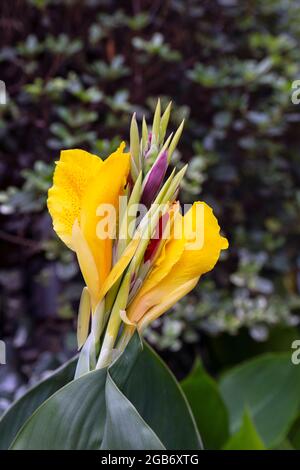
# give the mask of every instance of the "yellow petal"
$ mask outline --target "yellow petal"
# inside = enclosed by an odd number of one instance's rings
[[[158,304],[148,310],[144,316],[143,316],[138,324],[138,330],[142,331],[152,322],[168,310],[179,300],[190,292],[197,284],[199,279],[198,277],[188,281],[180,286],[174,290],[169,292],[167,296],[163,297]]]
[[[87,189],[83,197],[80,221],[80,227],[93,255],[99,274],[100,284],[102,285],[107,277],[111,269],[112,257],[112,248],[113,240],[110,236],[106,238],[99,238],[99,233],[97,233],[97,227],[100,220],[99,212],[104,204],[110,206],[114,207],[117,212],[119,201],[119,195],[122,194],[128,175],[130,162],[130,157],[129,153],[122,153],[126,144],[122,143],[116,152],[110,155],[103,163],[100,169]]]
[[[96,264],[92,253],[79,225],[77,218],[72,228],[72,245],[75,249],[78,261],[82,274],[91,296],[91,299],[93,310],[96,305],[100,289],[100,284],[98,272]]]
[[[101,291],[99,295],[99,300],[100,302],[109,290],[115,283],[124,271],[128,265],[135,253],[139,242],[139,238],[134,238],[129,244],[123,253],[123,254],[111,270],[109,274],[101,287]]]
[[[180,248],[179,240],[173,240],[167,243],[173,248],[169,252],[166,247],[165,257],[159,266],[158,265],[145,281],[144,285],[128,309],[127,314],[131,321],[137,322],[141,320],[145,313],[154,307],[158,306],[156,312],[162,312],[169,308],[176,303],[179,298],[186,294],[186,290],[192,285],[195,279],[199,279],[201,275],[212,269],[218,260],[221,250],[228,248],[228,241],[219,235],[220,228],[211,208],[207,204],[200,202],[196,202],[183,218],[183,228],[181,241],[184,243],[184,249],[180,252],[180,256],[176,258],[176,262],[172,263],[171,256],[175,256],[174,251],[178,245]],[[198,227],[202,233],[192,233]],[[199,221],[196,220],[197,216],[200,217]],[[199,237],[198,244],[195,243]]]
[[[182,224],[182,217],[180,213],[177,213],[174,222],[174,226],[169,240],[167,240],[161,254],[158,259],[153,268],[143,283],[137,295],[133,300],[130,306],[128,314],[129,316],[134,314],[136,319],[138,309],[146,310],[150,297],[146,296],[146,293],[161,283],[164,277],[166,277],[173,267],[181,257],[184,249],[185,241],[184,239],[175,239],[172,237],[173,233],[177,226]]]
[[[111,268],[113,238],[99,239],[97,235],[97,226],[99,219],[96,210],[104,204],[115,207],[117,215],[118,205],[118,198],[124,188],[129,170],[129,154],[123,152],[125,146],[123,142],[118,149],[103,162],[100,158],[81,150],[73,150],[63,151],[55,169],[53,185],[49,191],[48,202],[49,211],[53,219],[54,228],[62,240],[72,249],[76,252],[82,273],[89,290],[94,308],[99,298],[100,288],[108,275]]]
[[[135,327],[135,324],[128,319],[127,315],[126,310],[120,310],[120,317],[123,322],[124,323],[129,326]]]
[[[53,220],[53,225],[54,229],[60,238],[72,249],[75,249],[72,245],[72,228],[76,219],[79,219],[83,197],[92,180],[103,164],[102,160],[98,157],[83,150],[74,149],[72,150],[65,150],[61,152],[60,159],[56,164],[53,179],[53,184],[48,193],[48,208]]]
[[[220,227],[216,218],[213,213],[212,209],[204,202],[196,202],[188,212],[184,215],[184,234],[186,241],[185,249],[179,261],[174,268],[172,273],[179,282],[184,282],[189,279],[199,276],[213,269],[219,258],[221,250],[228,248],[228,240],[220,235]],[[197,217],[200,221],[200,229],[201,233],[196,233],[199,238],[199,242],[197,245],[196,236],[189,231],[190,226],[194,231],[197,227]]]

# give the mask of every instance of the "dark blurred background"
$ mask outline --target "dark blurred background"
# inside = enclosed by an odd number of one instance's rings
[[[158,97],[166,104],[173,100],[172,131],[185,116],[186,126],[174,163],[179,166],[188,161],[190,165],[181,195],[182,201],[203,200],[212,205],[231,246],[212,273],[205,276],[196,290],[156,323],[147,333],[147,338],[167,361],[179,379],[188,372],[196,355],[200,353],[209,371],[218,373],[229,365],[263,351],[286,350],[298,332],[300,305],[300,257],[299,252],[300,164],[299,153],[300,131],[300,107],[291,103],[292,82],[300,77],[300,2],[284,0],[209,0],[205,1],[181,0],[123,1],[103,0],[3,0],[0,7],[0,77],[7,87],[7,104],[0,106],[0,337],[7,345],[7,366],[0,366],[0,412],[29,385],[59,365],[74,353],[76,318],[79,297],[83,283],[74,257],[55,236],[45,204],[54,164],[61,149],[79,147],[105,157],[116,147],[121,137],[127,138],[131,114],[151,116]]]

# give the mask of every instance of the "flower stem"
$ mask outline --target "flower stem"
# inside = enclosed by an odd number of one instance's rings
[[[107,331],[104,338],[99,357],[97,362],[96,369],[100,369],[105,367],[109,365],[111,361],[112,357],[112,353],[121,321],[121,319],[120,318],[119,324],[115,329],[115,331],[110,330],[110,332]]]
[[[136,327],[134,326],[126,325],[126,326],[120,337],[117,345],[117,349],[119,353],[122,353],[124,351],[128,344],[136,329]]]
[[[103,341],[99,357],[96,367],[98,369],[105,367],[110,363],[112,356],[112,351],[114,347],[119,331],[122,320],[121,321],[120,311],[125,309],[127,303],[129,291],[131,276],[131,272],[128,270],[124,277],[113,306],[111,314],[108,323],[105,335]]]

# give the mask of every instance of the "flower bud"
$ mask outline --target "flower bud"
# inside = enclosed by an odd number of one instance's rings
[[[167,151],[163,151],[158,157],[156,161],[147,176],[142,195],[141,202],[149,208],[158,192],[161,185],[165,176],[168,165],[168,160]]]

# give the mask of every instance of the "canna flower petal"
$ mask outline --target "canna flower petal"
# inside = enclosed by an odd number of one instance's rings
[[[94,257],[95,262],[98,269],[100,285],[103,284],[110,271],[112,263],[112,247],[114,234],[108,233],[108,237],[104,238],[98,233],[98,224],[100,220],[99,209],[104,206],[114,208],[117,214],[119,200],[119,196],[123,193],[130,167],[130,153],[123,153],[125,143],[123,142],[116,151],[106,159],[85,193],[82,202],[80,225],[83,235],[87,242]],[[115,226],[116,222],[110,225]]]
[[[197,278],[192,279],[181,285],[173,291],[167,296],[162,299],[160,303],[154,306],[148,310],[144,316],[143,316],[138,324],[138,328],[141,332],[143,330],[152,322],[168,310],[178,301],[192,290],[193,290],[199,281],[199,277],[195,277]]]
[[[60,160],[56,165],[54,176],[53,185],[48,194],[48,208],[53,220],[54,229],[58,235],[70,248],[76,252],[79,264],[85,281],[91,296],[91,301],[93,309],[98,302],[101,288],[111,269],[112,257],[113,234],[108,233],[106,238],[98,238],[97,227],[100,219],[99,214],[99,209],[104,204],[115,210],[115,218],[118,210],[119,195],[123,192],[129,171],[130,159],[129,153],[124,153],[125,142],[123,142],[116,151],[103,161],[98,157],[82,150],[69,150],[61,152]]]
[[[211,270],[218,260],[221,250],[228,248],[228,241],[219,234],[220,228],[211,208],[206,204],[202,202],[197,202],[192,207],[184,216],[176,218],[177,222],[173,236],[167,243],[164,256],[146,279],[141,289],[132,303],[129,307],[127,313],[131,321],[136,322],[140,322],[146,313],[150,315],[153,321],[153,312],[157,315],[155,318],[163,313],[173,305],[183,296],[187,294],[194,287],[201,275]],[[193,244],[196,238],[195,228],[197,228],[197,218],[199,215],[198,209],[202,210],[203,220],[203,239],[201,244],[195,248]],[[174,237],[181,232],[176,232],[176,228],[179,229],[182,222],[182,235],[179,240]],[[175,252],[178,247],[179,252]]]
[[[79,225],[77,218],[72,228],[72,245],[76,253],[79,266],[83,277],[87,287],[91,296],[91,302],[94,310],[96,300],[100,289],[100,283],[98,271],[93,255]]]
[[[83,197],[91,182],[102,166],[104,162],[100,158],[83,150],[75,149],[71,150],[63,150],[60,155],[60,159],[56,164],[53,179],[53,185],[49,190],[47,203],[49,211],[53,221],[53,227],[57,234],[68,247],[74,250],[72,243],[72,230],[75,220],[79,219],[81,210]]]

